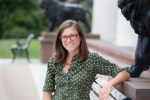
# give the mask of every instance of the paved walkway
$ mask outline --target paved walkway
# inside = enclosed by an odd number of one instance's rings
[[[42,92],[42,88],[44,83],[46,70],[47,69],[47,65],[45,64],[41,64],[39,60],[37,59],[31,59],[31,63],[28,63],[26,59],[15,59],[17,60],[13,63],[12,64],[11,59],[0,59],[0,96],[1,100],[41,100]]]

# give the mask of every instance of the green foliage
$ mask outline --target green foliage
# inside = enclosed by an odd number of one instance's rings
[[[4,31],[4,33],[3,37],[8,39],[9,38],[23,38],[28,36],[29,35],[29,31],[25,28],[19,27],[14,27],[12,30]]]
[[[0,38],[5,38],[16,37],[17,35],[18,34],[26,33],[27,35],[23,35],[22,37],[26,37],[30,32],[31,33],[35,33],[35,37],[38,37],[41,33],[42,30],[44,30],[46,21],[44,17],[44,15],[41,9],[40,8],[37,0],[1,0],[0,3],[0,13],[1,11],[0,18],[1,18],[0,23],[0,29],[1,33]],[[19,32],[19,31],[23,33],[15,33],[15,32]],[[13,34],[14,36],[11,35]],[[18,31],[17,30],[18,28]]]
[[[87,11],[87,18],[91,26],[92,22],[92,13],[93,9],[92,8],[88,8]]]

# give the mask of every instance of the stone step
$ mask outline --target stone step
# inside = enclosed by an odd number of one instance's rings
[[[134,59],[134,55],[135,51],[133,48],[123,47],[117,46],[113,44],[103,41],[91,39],[87,39],[87,43],[89,48],[90,48],[94,51],[99,53],[103,56],[107,56],[104,58],[108,58],[109,61],[116,64],[121,67],[131,66],[132,63]],[[150,78],[150,70],[147,70],[145,71],[141,74],[141,77]]]
[[[150,80],[150,69],[148,70],[147,70],[143,72],[142,73],[140,77],[142,77],[149,78]]]
[[[111,57],[121,62],[123,62],[127,64],[131,65],[134,59],[134,50],[131,48],[124,47],[120,47],[110,43],[98,40],[91,39],[87,39],[87,41],[88,47],[93,49],[97,51],[97,52],[101,52],[101,53]]]

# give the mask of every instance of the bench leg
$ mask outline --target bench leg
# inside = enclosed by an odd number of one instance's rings
[[[12,48],[11,51],[13,55],[13,59],[12,62],[14,62],[16,58],[16,53],[17,49],[16,48]]]
[[[27,60],[29,61],[27,62],[30,62],[29,53],[27,49],[25,51]]]

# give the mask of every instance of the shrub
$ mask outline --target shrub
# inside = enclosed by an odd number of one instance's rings
[[[14,28],[4,32],[4,36],[2,37],[7,38],[25,38],[29,35],[29,31],[27,31],[27,29],[20,27],[16,27]]]

